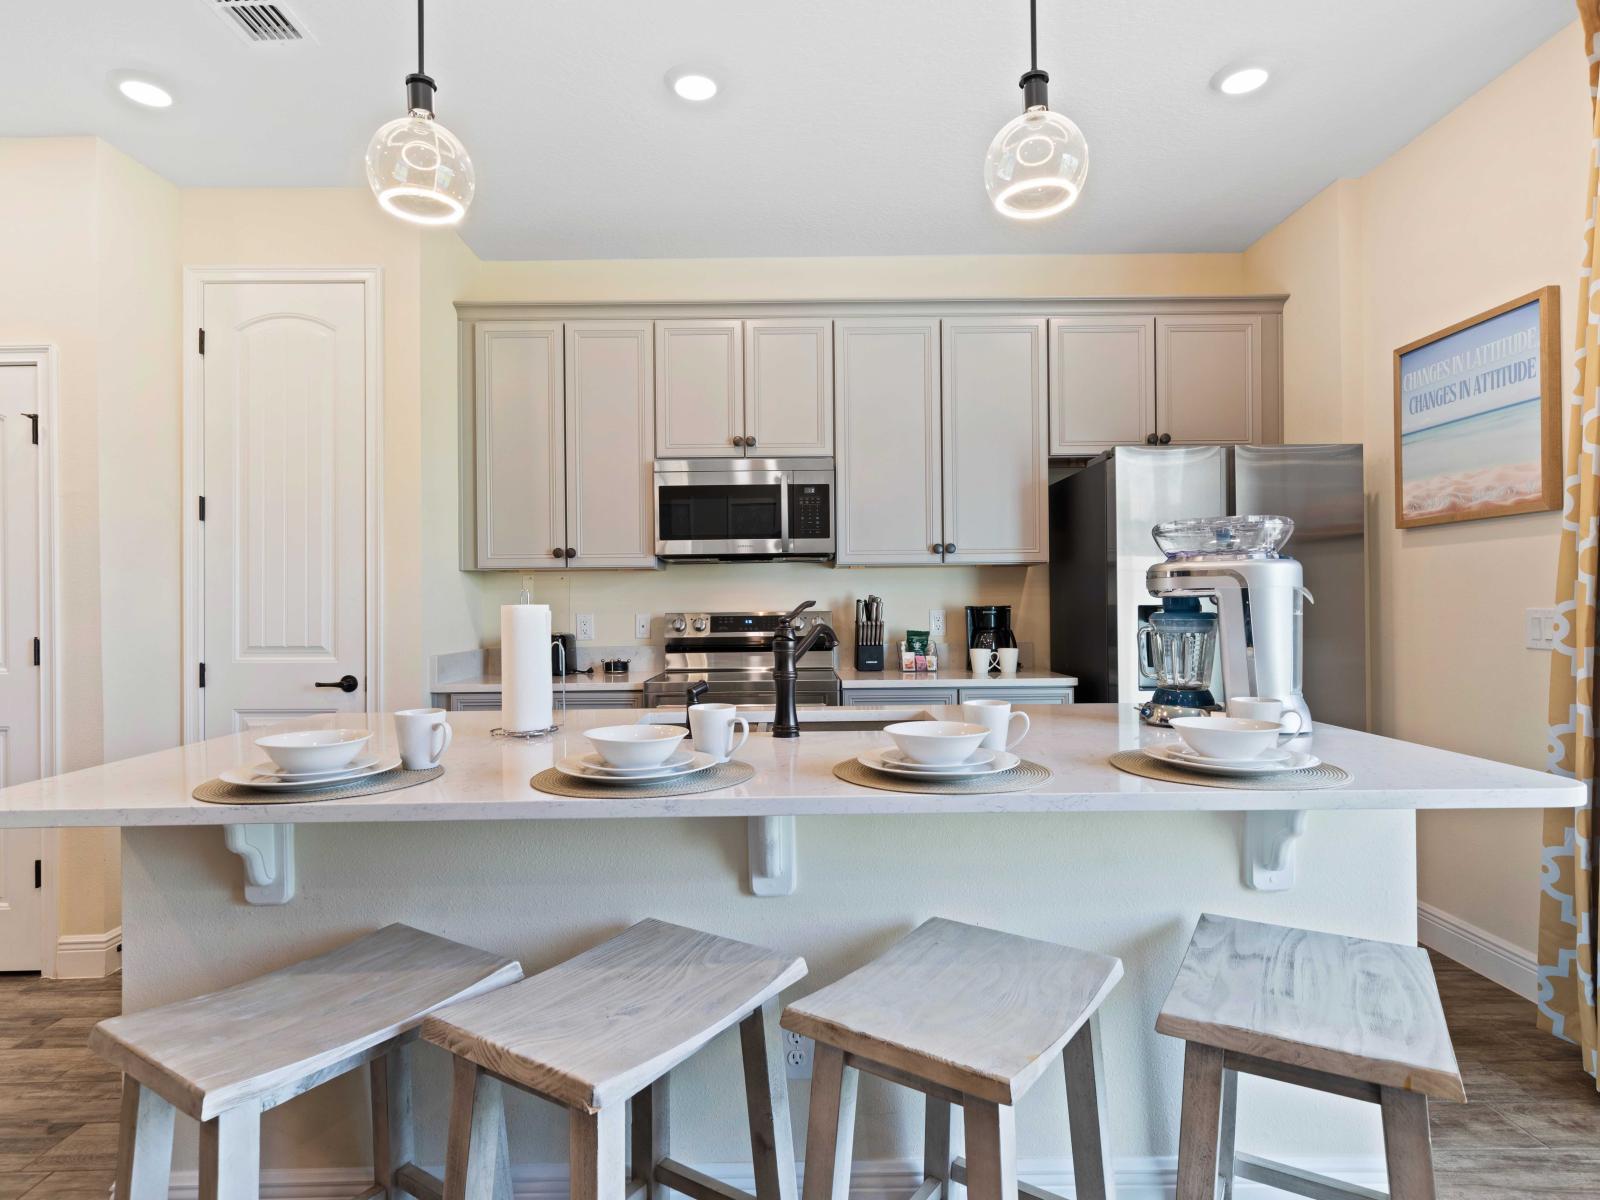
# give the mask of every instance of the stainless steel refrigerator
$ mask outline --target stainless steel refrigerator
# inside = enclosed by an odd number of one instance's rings
[[[1149,699],[1155,680],[1140,675],[1135,634],[1140,622],[1160,605],[1144,586],[1145,568],[1163,558],[1149,532],[1158,521],[1243,513],[1286,515],[1296,522],[1286,552],[1302,562],[1306,587],[1314,598],[1305,615],[1304,693],[1315,720],[1362,729],[1367,728],[1365,526],[1364,478],[1361,445],[1323,444],[1221,447],[1118,447],[1050,487],[1051,668],[1079,677],[1076,698],[1083,703]]]

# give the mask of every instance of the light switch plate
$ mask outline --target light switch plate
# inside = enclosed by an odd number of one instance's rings
[[[791,1080],[811,1080],[814,1055],[814,1041],[808,1037],[783,1029],[783,1046],[786,1068],[786,1077]]]
[[[639,639],[646,639],[650,637],[651,615],[646,613],[635,614],[635,637]]]
[[[1555,649],[1561,625],[1561,620],[1555,608],[1527,608],[1525,612],[1525,645],[1527,649],[1548,651]]]
[[[929,609],[928,620],[928,631],[931,639],[937,640],[945,637],[946,633],[945,610],[941,608]]]
[[[577,614],[575,638],[579,642],[591,641],[595,640],[595,621],[594,614]]]

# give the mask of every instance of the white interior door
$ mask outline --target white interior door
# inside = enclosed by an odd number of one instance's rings
[[[367,538],[366,423],[367,386],[365,290],[360,282],[206,282],[203,292],[204,553],[202,736],[216,736],[308,714],[366,709]]]
[[[39,450],[33,439],[33,424],[25,414],[38,411],[38,368],[30,364],[0,364],[0,540],[0,727],[0,779],[6,787],[39,778],[41,766],[40,719],[40,670],[34,663],[35,638],[39,633]],[[34,971],[42,969],[41,911],[35,864],[41,855],[41,833],[37,830],[0,830],[0,971]]]

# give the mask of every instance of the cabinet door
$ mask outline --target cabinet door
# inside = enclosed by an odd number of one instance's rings
[[[836,323],[836,401],[837,561],[842,564],[922,565],[942,562],[941,429],[938,323],[937,319],[842,320]]]
[[[1048,556],[1047,499],[1048,495],[1045,320],[1030,318],[965,318],[943,322],[943,497],[946,562],[971,564],[1044,562]]]
[[[825,320],[746,320],[745,324],[746,406],[746,452],[748,456],[769,457],[831,456],[834,452],[833,411],[832,322]]]
[[[745,431],[742,322],[736,319],[662,321],[655,324],[656,354],[655,378],[656,456],[663,458],[712,457],[742,457]]]
[[[1056,318],[1049,320],[1050,356],[1049,376],[1050,454],[1066,456],[1091,455],[1118,444],[1144,444],[1156,431],[1154,317],[1085,316]]]
[[[574,568],[655,567],[653,511],[653,432],[651,323],[647,321],[588,321],[567,323],[566,450],[569,545],[577,554],[565,564]]]
[[[1210,444],[1247,442],[1260,439],[1262,418],[1262,317],[1219,315],[1156,318],[1157,433],[1175,444]]]
[[[566,563],[555,551],[566,544],[566,486],[564,465],[563,358],[562,324],[487,320],[476,325],[474,344],[474,477],[477,569],[521,569],[560,568]]]

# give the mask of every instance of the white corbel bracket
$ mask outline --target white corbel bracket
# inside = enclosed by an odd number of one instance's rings
[[[235,824],[224,827],[226,848],[243,859],[245,877],[244,896],[247,903],[253,905],[280,905],[288,903],[295,894],[294,826],[290,824]]]
[[[1245,813],[1243,868],[1245,886],[1254,890],[1269,891],[1288,891],[1295,883],[1294,845],[1304,833],[1307,813],[1301,809],[1275,811],[1249,811]]]
[[[752,894],[760,897],[791,895],[796,889],[797,848],[795,816],[747,817],[747,842],[749,885]]]

